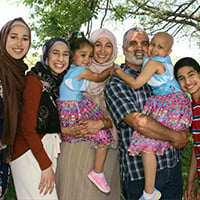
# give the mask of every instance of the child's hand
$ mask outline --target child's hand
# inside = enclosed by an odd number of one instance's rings
[[[117,69],[116,67],[115,73],[118,75],[123,71],[119,66]]]
[[[77,77],[77,79],[79,82],[82,78],[82,75],[80,73]]]
[[[115,68],[111,69],[110,75],[117,74],[117,75],[121,73],[123,70],[119,67],[117,68]]]
[[[110,76],[111,75],[117,74],[116,73],[117,68],[113,68],[110,72]]]

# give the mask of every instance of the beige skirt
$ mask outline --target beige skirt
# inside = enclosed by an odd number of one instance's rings
[[[108,150],[107,157],[104,166],[104,173],[107,181],[111,188],[111,192],[108,194],[106,194],[97,189],[95,185],[89,181],[87,176],[90,171],[94,165],[94,151],[90,147],[90,142],[73,143],[63,142],[61,145],[61,153],[59,156],[57,165],[56,176],[56,181],[57,193],[60,200],[67,200],[65,199],[74,200],[120,200],[120,187],[119,166],[119,162],[117,156],[117,151],[112,149]]]

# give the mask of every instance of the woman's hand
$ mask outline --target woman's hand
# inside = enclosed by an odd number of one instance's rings
[[[79,122],[80,131],[79,133],[77,132],[75,136],[75,137],[79,138],[80,137],[88,137],[93,134],[94,134],[101,129],[104,128],[104,124],[102,120],[86,120],[88,121],[83,121]]]
[[[61,131],[62,135],[67,135],[74,136],[78,134],[80,134],[81,130],[81,128],[79,124],[77,124],[79,123],[75,124],[71,127],[61,127]]]
[[[88,137],[93,134],[94,134],[101,129],[105,128],[105,129],[113,127],[111,119],[107,118],[102,118],[104,119],[96,120],[92,120],[82,121],[76,124],[75,124],[71,127],[61,127],[61,133],[64,135],[68,135],[73,136],[77,138],[84,137]]]
[[[41,176],[41,180],[38,188],[40,191],[41,194],[42,192],[45,196],[49,191],[49,194],[51,194],[54,188],[55,178],[55,176],[52,168],[50,165],[50,167],[44,170],[42,170]],[[44,190],[44,194],[43,192]]]

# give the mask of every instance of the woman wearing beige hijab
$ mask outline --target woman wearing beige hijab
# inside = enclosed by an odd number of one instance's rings
[[[119,165],[116,148],[117,148],[117,134],[114,127],[112,127],[112,131],[114,140],[115,141],[114,148],[109,150],[107,156],[104,166],[104,172],[111,189],[110,193],[106,194],[98,190],[95,185],[91,184],[90,180],[87,177],[88,172],[92,169],[94,161],[94,151],[90,147],[90,142],[73,143],[63,142],[61,145],[61,152],[60,156],[58,160],[58,164],[56,174],[56,179],[57,189],[58,195],[60,200],[65,200],[66,198],[72,200],[118,200],[120,199],[120,186],[119,169]],[[100,73],[106,69],[114,65],[114,61],[117,55],[117,45],[115,36],[107,29],[98,29],[91,34],[90,40],[94,45],[94,52],[92,65],[89,67],[92,71]],[[95,82],[90,82],[90,85],[85,95],[92,97],[95,102],[103,109],[106,119],[111,118],[106,108],[103,94],[106,81],[97,83]],[[86,132],[89,134],[94,132],[101,128],[99,121],[88,121],[83,124],[82,131]],[[106,124],[106,120],[102,121]]]

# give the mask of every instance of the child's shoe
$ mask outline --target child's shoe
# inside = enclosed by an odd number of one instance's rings
[[[161,194],[160,191],[159,191],[156,189],[155,188],[153,194],[155,195],[150,199],[148,200],[159,200],[161,198]],[[141,200],[147,200],[144,196],[144,194],[138,199]]]
[[[95,175],[94,170],[93,170],[88,174],[88,178],[96,185],[98,189],[105,193],[109,193],[110,191],[110,187],[108,185],[104,175],[101,177],[101,178]]]

